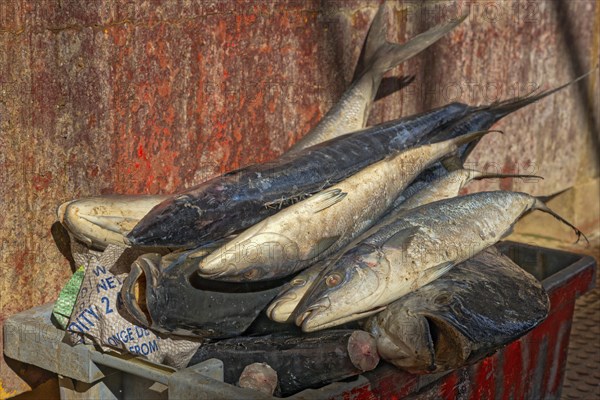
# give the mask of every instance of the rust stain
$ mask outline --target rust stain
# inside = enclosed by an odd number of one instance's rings
[[[51,172],[47,172],[43,174],[37,174],[33,176],[32,180],[33,188],[37,191],[42,191],[47,189],[52,181],[52,174]]]
[[[139,3],[99,1],[84,6],[75,2],[8,2],[0,15],[1,81],[0,103],[3,108],[1,146],[4,150],[2,164],[0,240],[3,252],[0,290],[15,285],[14,298],[19,300],[2,309],[1,317],[54,299],[70,273],[69,265],[55,248],[48,233],[57,204],[72,198],[112,193],[172,193],[220,173],[248,164],[273,159],[316,124],[328,107],[339,99],[353,72],[367,26],[378,4],[368,0],[357,0],[331,5],[316,0],[280,2],[249,1],[180,7],[176,2]],[[371,122],[376,123],[447,103],[444,90],[450,85],[498,83],[522,87],[531,82],[552,85],[568,80],[569,65],[560,44],[559,22],[544,2],[527,2],[537,6],[535,20],[528,23],[512,17],[489,22],[479,9],[467,22],[424,55],[407,62],[389,76],[417,75],[412,86],[375,103]],[[573,92],[564,92],[558,100],[541,102],[504,120],[506,138],[486,141],[472,155],[478,166],[507,170],[512,164],[533,166],[546,180],[532,187],[517,183],[510,187],[545,195],[566,188],[575,181],[578,155],[582,142],[577,133],[582,126]],[[414,2],[391,4],[389,40],[403,41],[440,21],[440,15],[416,12]],[[578,16],[576,48],[588,49],[593,60],[597,59],[599,7],[590,13],[585,2],[570,2],[570,15]],[[7,394],[24,388],[2,363],[0,379]],[[491,187],[489,182],[476,182],[469,187],[470,191]],[[485,103],[484,93],[475,93],[474,102]],[[504,90],[498,94],[501,99],[515,95]],[[510,147],[513,158],[501,159]],[[439,90],[428,94],[428,82]],[[597,86],[597,75],[589,83]]]

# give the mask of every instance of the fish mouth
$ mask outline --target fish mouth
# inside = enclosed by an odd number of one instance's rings
[[[303,326],[308,323],[309,324],[315,317],[319,315],[318,313],[330,308],[331,304],[329,297],[324,297],[313,303],[307,308],[299,314],[295,318],[295,322],[297,326]]]
[[[66,216],[69,211],[69,206],[77,200],[73,200],[63,203],[58,207],[56,212],[58,221],[62,224],[65,225]]]
[[[303,332],[311,332],[333,327],[349,322],[364,318],[383,311],[388,306],[377,307],[367,311],[355,313],[345,316],[330,320],[318,320],[319,315],[317,311],[327,308],[320,304],[322,302],[318,302],[310,307],[301,315],[296,318],[296,324],[301,327]]]
[[[293,321],[292,315],[298,305],[297,298],[299,297],[293,293],[289,293],[276,299],[269,305],[266,311],[266,315],[272,320],[276,322],[284,323],[288,322]],[[292,305],[288,304],[291,302],[293,303]]]
[[[204,259],[198,266],[198,275],[203,278],[208,279],[214,280],[223,277],[228,271],[228,264],[223,264],[215,266],[208,266],[213,263],[206,263]]]
[[[150,327],[152,323],[152,319],[148,307],[147,299],[157,284],[159,270],[147,256],[148,255],[142,255],[132,264],[130,274],[124,279],[121,294],[124,306],[136,323],[142,326]]]

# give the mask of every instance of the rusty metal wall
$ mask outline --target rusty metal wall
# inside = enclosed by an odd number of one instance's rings
[[[369,24],[379,3],[367,0],[207,1],[144,1],[0,0],[0,321],[14,313],[55,299],[72,268],[56,248],[51,232],[56,205],[73,198],[108,193],[171,193],[233,168],[275,158],[312,127],[348,86]],[[390,40],[401,41],[470,9],[470,18],[457,30],[421,56],[394,70],[389,76],[416,75],[413,84],[398,93],[396,80],[387,80],[381,91],[393,93],[376,104],[369,122],[374,123],[406,115],[455,100],[478,104],[522,94],[537,86],[550,87],[566,81],[598,61],[600,9],[594,0],[559,2],[547,0],[530,2],[496,1],[389,1]],[[547,179],[536,184],[516,183],[514,188],[538,194],[552,193],[598,176],[597,115],[590,119],[589,109],[598,108],[598,71],[585,83],[517,113],[498,124],[507,134],[485,137],[470,161],[479,168],[540,173]],[[3,360],[0,364],[0,397],[28,389]],[[497,181],[475,184],[470,190],[498,187]]]

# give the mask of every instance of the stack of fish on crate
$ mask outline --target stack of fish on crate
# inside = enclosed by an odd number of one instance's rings
[[[214,357],[224,361],[226,381],[282,396],[375,369],[380,358],[412,373],[430,373],[454,369],[480,359],[535,327],[547,316],[549,300],[540,283],[493,247],[511,228],[522,215],[534,209],[549,213],[582,235],[580,231],[549,209],[542,200],[524,193],[504,191],[483,192],[459,196],[460,189],[473,179],[528,177],[532,176],[492,174],[461,168],[471,150],[499,119],[584,77],[555,89],[480,107],[457,103],[364,129],[368,113],[384,73],[434,43],[461,23],[464,18],[435,27],[403,45],[386,42],[385,12],[382,5],[370,27],[362,57],[363,71],[318,125],[277,160],[232,171],[174,195],[107,196],[75,200],[61,205],[57,215],[74,239],[98,250],[110,245],[163,248],[167,251],[142,255],[134,262],[121,290],[122,308],[138,324],[157,332],[200,338],[204,341],[188,365]]]

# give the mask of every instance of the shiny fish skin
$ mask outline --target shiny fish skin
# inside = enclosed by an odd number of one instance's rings
[[[301,302],[296,313],[296,323],[306,332],[322,329],[375,314],[400,297],[440,277],[454,266],[497,242],[511,231],[513,225],[525,212],[534,209],[549,213],[573,228],[579,237],[582,233],[549,209],[539,200],[525,193],[496,191],[477,193],[435,202],[417,208],[403,214],[401,218],[385,226],[350,250],[323,271]]]
[[[102,250],[110,244],[125,245],[124,235],[128,232],[156,205],[169,197],[164,195],[107,195],[74,200],[61,204],[57,210],[57,219],[74,237],[91,247]]]
[[[131,244],[144,246],[194,247],[209,243],[251,226],[285,207],[334,184],[397,151],[419,144],[428,142],[436,128],[463,115],[469,107],[457,102],[428,112],[392,121],[353,133],[342,136],[293,154],[287,153],[274,161],[262,164],[257,164],[219,176],[171,197],[152,209],[127,236]]]
[[[377,338],[379,354],[387,361],[412,373],[436,373],[458,368],[477,361],[528,332],[546,318],[549,310],[549,299],[540,282],[501,253],[494,247],[490,247],[468,260],[458,265],[442,277],[393,302],[383,311],[367,320],[364,327]]]
[[[457,26],[464,18],[435,27],[415,37],[401,45],[393,44],[386,41],[387,27],[384,10],[386,5],[382,4],[377,13],[367,36],[364,61],[366,68],[344,94],[340,100],[312,130],[293,146],[290,151],[298,152],[305,148],[350,132],[358,130],[364,127],[383,74],[397,65],[421,52]],[[123,235],[132,229],[142,217],[156,205],[167,198],[167,196],[128,195],[121,197],[122,201],[115,201],[113,196],[103,196],[74,200],[67,212],[67,204],[61,205],[58,212],[58,217],[78,239],[95,248],[103,249],[109,244],[124,244]],[[87,209],[99,210],[103,208],[108,212],[104,215],[96,212],[85,218]],[[146,207],[155,198],[160,200]]]
[[[482,179],[502,177],[525,177],[521,175],[488,174],[473,170],[462,169],[445,174],[430,182],[421,182],[425,186],[405,199],[368,231],[364,233],[351,244],[345,247],[346,251],[353,247],[355,243],[369,236],[381,227],[394,220],[402,212],[436,201],[458,196],[460,190],[473,179]],[[290,317],[303,297],[317,277],[330,261],[324,261],[310,267],[296,276],[288,283],[271,303],[266,311],[268,317],[274,321],[283,323],[290,322]],[[407,191],[410,187],[403,192],[403,194]]]
[[[305,268],[338,251],[367,229],[383,215],[397,196],[422,170],[463,144],[483,136],[488,132],[477,132],[444,142],[408,149],[367,167],[339,183],[264,220],[243,232],[233,239],[201,260],[199,267],[199,275],[208,279],[235,281],[249,280],[254,281],[275,279],[286,276]]]
[[[366,68],[351,85],[342,96],[340,100],[330,109],[317,126],[293,145],[289,152],[296,152],[338,136],[364,128],[371,108],[384,73],[392,69],[401,63],[416,55],[443,37],[465,20],[466,15],[461,18],[433,28],[412,38],[408,42],[401,45],[391,43],[386,40],[387,32],[387,25],[384,12],[385,2],[379,8],[373,21],[366,40],[363,62]]]

